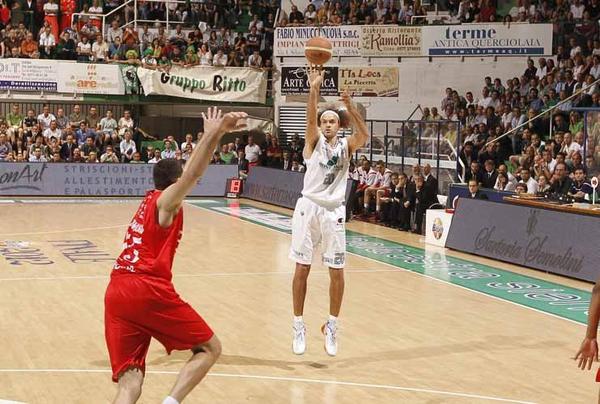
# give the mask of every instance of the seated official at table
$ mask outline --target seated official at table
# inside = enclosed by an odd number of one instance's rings
[[[487,200],[488,199],[487,195],[486,195],[479,190],[479,184],[477,180],[469,180],[468,185],[469,193],[467,197],[468,198],[472,199],[476,199]]]

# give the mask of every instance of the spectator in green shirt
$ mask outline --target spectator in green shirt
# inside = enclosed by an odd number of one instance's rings
[[[6,121],[8,128],[7,132],[9,139],[11,143],[15,143],[17,137],[21,137],[19,134],[19,128],[21,127],[24,116],[20,112],[20,108],[18,104],[13,104],[12,107],[11,112],[6,115]]]
[[[236,153],[229,149],[229,147],[227,144],[223,144],[221,147],[220,157],[222,161],[226,164],[232,164],[234,158],[237,158]]]

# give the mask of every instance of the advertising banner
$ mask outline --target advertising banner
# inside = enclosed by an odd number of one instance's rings
[[[281,95],[295,95],[308,94],[310,86],[308,80],[308,76],[306,71],[306,67],[281,67]],[[324,67],[325,71],[324,79],[321,87],[320,94],[326,96],[335,96],[339,94],[338,77],[338,67]]]
[[[286,27],[276,28],[274,42],[274,56],[279,57],[304,56],[304,48],[307,41],[311,38],[318,36],[327,37],[330,41],[333,48],[333,56],[361,56],[360,49],[361,26],[329,26],[327,27]]]
[[[293,209],[297,201],[301,196],[304,178],[304,173],[295,172],[284,170],[257,166],[251,169],[244,185],[243,193],[243,197],[280,206]],[[348,180],[346,194],[346,201],[349,200],[351,188],[352,180]]]
[[[0,62],[0,90],[23,91],[38,91],[56,92],[58,83],[57,77],[58,73],[58,62],[54,60],[22,59],[2,59]]]
[[[137,68],[137,74],[146,95],[155,94],[202,100],[233,102],[262,103],[266,102],[267,72],[262,70],[248,68],[226,67],[203,67],[184,68],[174,67],[168,73],[142,68]]]
[[[119,65],[86,63],[59,62],[58,71],[58,92],[71,93],[105,94],[114,95],[121,95],[125,94],[125,85],[120,70]]]
[[[352,67],[340,66],[338,67],[325,67],[325,74],[320,94],[330,96],[337,96],[341,91],[348,90],[353,96],[374,97],[397,97],[399,93],[399,69],[396,67]],[[310,88],[305,67],[282,67],[281,88],[282,95],[289,95],[308,94]]]
[[[598,277],[598,265],[600,254],[596,240],[600,239],[600,217],[567,213],[543,209],[504,204],[481,200],[461,198],[458,202],[446,244],[450,248],[553,273],[594,282]]]
[[[421,39],[421,26],[378,25],[373,26],[362,26],[361,39],[361,55],[365,57],[387,57],[422,56]]]
[[[427,26],[422,28],[422,42],[423,56],[484,56],[488,55],[517,56],[539,56],[552,54],[552,24],[490,24],[486,24],[466,24],[446,26]]]
[[[56,163],[0,163],[0,195],[7,196],[143,196],[146,191],[154,188],[152,172],[154,164],[112,164],[108,163],[98,164]],[[238,171],[237,165],[210,165],[202,178],[189,196],[224,196],[227,178],[237,177]]]
[[[339,77],[338,79],[340,92],[346,90],[351,94],[355,96],[372,97],[398,97],[399,91],[399,71],[398,67],[338,67]]]

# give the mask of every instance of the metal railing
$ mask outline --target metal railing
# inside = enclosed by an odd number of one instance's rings
[[[438,121],[408,120],[399,121],[389,120],[367,120],[370,136],[367,145],[354,153],[357,159],[363,155],[371,161],[383,160],[387,166],[394,166],[403,173],[416,164],[421,165],[428,164],[432,167],[442,190],[447,184],[452,183],[461,178],[463,164],[458,157],[461,123],[457,121],[442,120]],[[421,107],[417,107],[411,116]]]
[[[547,115],[552,113],[554,111],[559,107],[570,101],[583,93],[588,90],[589,87],[600,84],[600,79],[597,79],[591,84],[585,88],[580,89],[574,93],[570,96],[548,109],[541,112],[534,117],[529,119],[526,121],[498,137],[486,143],[484,146],[485,147],[489,144],[496,142],[504,137],[511,136],[518,132],[522,128],[526,127],[532,122]],[[552,125],[550,125],[550,135],[552,130]]]

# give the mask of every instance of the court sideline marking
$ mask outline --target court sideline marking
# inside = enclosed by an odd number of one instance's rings
[[[587,323],[587,310],[591,296],[589,292],[501,269],[450,256],[446,257],[443,253],[436,252],[428,256],[426,250],[381,238],[347,230],[347,253],[372,261],[471,291],[492,298],[580,325]],[[238,202],[209,200],[201,200],[187,203],[198,208],[258,226],[291,235],[290,216]]]
[[[234,378],[298,382],[316,384],[335,385],[401,391],[459,397],[523,404],[535,404],[534,402],[489,396],[429,389],[377,384],[363,383],[332,380],[315,379],[295,377],[239,374],[223,373],[214,373],[210,372],[206,375],[211,377]],[[0,373],[104,373],[111,373],[110,369],[0,369]],[[170,375],[178,375],[180,371],[169,371],[147,370],[145,374]]]
[[[277,275],[293,275],[295,271],[271,271],[269,272],[207,272],[195,274],[173,274],[173,278],[214,277],[223,276],[221,277],[234,276],[254,276]],[[13,281],[49,280],[77,280],[100,279],[104,279],[108,280],[110,277],[110,271],[106,275],[60,276],[38,277],[26,277],[0,278],[0,282]],[[378,270],[366,269],[363,270],[359,269],[345,269],[346,273],[397,273],[397,269],[376,269]],[[319,270],[315,271],[311,271],[311,273],[328,275],[330,271],[324,270]]]

